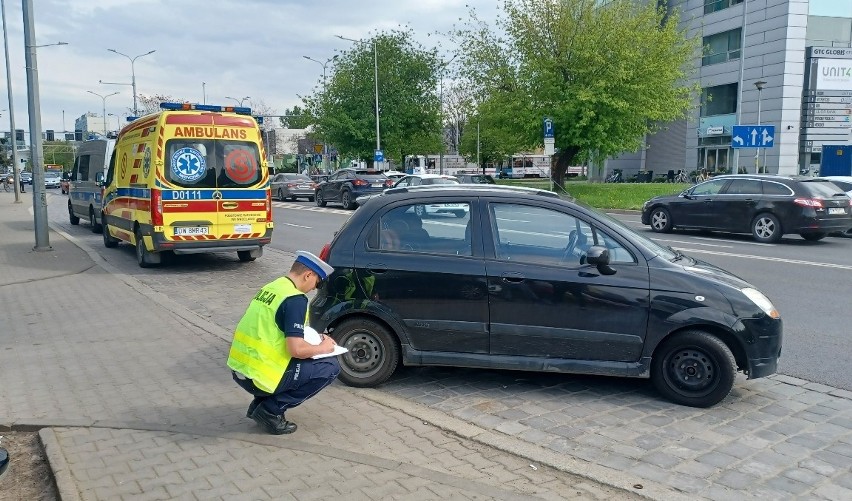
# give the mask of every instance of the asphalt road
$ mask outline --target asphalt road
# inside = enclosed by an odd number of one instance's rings
[[[845,324],[852,319],[852,313],[847,311],[852,291],[852,239],[830,237],[818,242],[807,242],[797,236],[788,236],[776,244],[763,244],[752,241],[750,236],[692,232],[677,232],[669,234],[656,234],[641,224],[638,214],[612,214],[627,225],[664,245],[669,245],[697,258],[721,267],[750,282],[772,299],[784,319],[785,333],[784,346],[779,368],[781,373],[852,391],[852,373],[849,369],[848,355],[852,350],[852,338]],[[321,209],[308,202],[274,202],[276,227],[272,247],[291,252],[302,249],[318,252],[329,241],[352,212],[331,206]]]

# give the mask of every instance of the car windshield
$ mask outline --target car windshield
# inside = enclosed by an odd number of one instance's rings
[[[602,217],[623,230],[629,232],[634,241],[650,250],[662,258],[670,261],[675,260],[679,254],[669,247],[660,245],[660,244],[629,227],[617,219],[603,212],[585,205],[587,209],[595,211]]]
[[[422,184],[427,185],[440,185],[459,184],[458,180],[443,178],[427,178],[422,180]]]
[[[839,195],[845,194],[845,191],[833,183],[825,180],[815,180],[813,181],[803,181],[803,185],[808,192],[814,197],[829,198]]]

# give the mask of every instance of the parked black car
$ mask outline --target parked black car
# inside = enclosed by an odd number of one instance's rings
[[[689,188],[678,195],[660,196],[644,202],[641,222],[658,232],[668,232],[678,228],[689,228],[751,234],[758,242],[777,242],[785,234],[798,234],[808,241],[818,241],[831,232],[843,232],[852,227],[852,212],[849,198],[842,189],[826,180],[812,177],[764,175],[727,175],[717,177]]]
[[[546,191],[492,185],[450,185],[391,189],[370,199],[349,219],[319,254],[336,269],[310,303],[310,324],[318,330],[329,329],[337,342],[350,350],[341,357],[341,381],[354,386],[376,386],[389,378],[401,360],[404,365],[432,365],[507,369],[650,378],[662,394],[680,404],[701,407],[712,406],[729,394],[738,368],[754,379],[775,373],[782,342],[782,320],[769,299],[751,285],[725,271],[662,246],[604,214]],[[465,217],[417,217],[415,207],[440,204],[464,205]]]
[[[380,171],[350,168],[345,168],[337,171],[329,176],[328,180],[321,183],[316,187],[315,196],[316,205],[324,208],[328,202],[340,203],[344,209],[354,209],[357,205],[357,199],[363,196],[381,192],[392,185],[393,181],[386,176]]]

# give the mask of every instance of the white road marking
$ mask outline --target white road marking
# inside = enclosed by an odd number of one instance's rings
[[[310,211],[319,212],[338,214],[350,216],[355,212],[353,211],[342,209],[326,208],[314,206],[306,206],[293,203],[289,203],[274,201],[272,203],[273,207],[285,209]]]
[[[705,237],[694,237],[695,239],[702,240],[708,240],[720,242],[727,242],[741,244],[745,245],[762,246],[766,246],[773,247],[777,245],[775,244],[765,243],[735,240],[721,239],[717,238]]]
[[[307,229],[311,229],[314,227],[299,225],[290,223],[282,222],[276,222],[276,224],[280,225],[284,225],[288,226],[302,228]]]
[[[852,271],[852,265],[844,265],[832,263],[828,263],[809,261],[781,258],[724,252],[704,249],[694,249],[682,247],[676,247],[674,248],[686,253],[704,254],[731,257],[764,261],[791,264],[805,265],[826,268],[848,270]]]
[[[708,244],[696,242],[681,241],[677,240],[663,239],[659,239],[655,238],[654,240],[658,242],[676,243],[690,245],[701,245],[709,247],[732,248],[734,246],[726,245],[722,245]]]

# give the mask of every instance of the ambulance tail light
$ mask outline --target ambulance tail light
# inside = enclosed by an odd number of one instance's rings
[[[151,209],[152,225],[157,226],[163,226],[163,211],[162,194],[161,190],[155,189],[151,189],[151,196],[150,200],[151,204]]]
[[[267,189],[266,192],[266,221],[268,222],[272,222],[272,214],[271,193],[271,189]]]
[[[331,243],[326,243],[322,248],[319,254],[319,258],[324,261],[327,262],[330,254]]]

